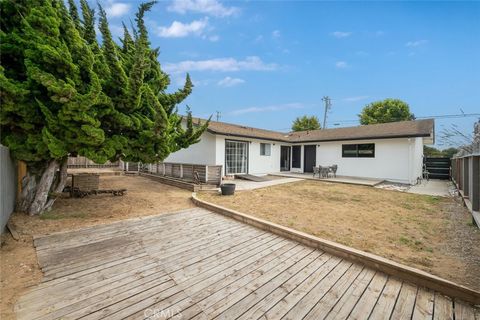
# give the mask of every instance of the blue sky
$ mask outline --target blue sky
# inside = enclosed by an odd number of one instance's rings
[[[171,73],[172,90],[182,83],[186,72],[190,73],[195,85],[193,93],[180,107],[181,112],[187,103],[197,116],[207,117],[219,110],[223,121],[276,130],[288,131],[294,118],[305,114],[323,117],[323,96],[331,96],[332,108],[328,115],[327,127],[358,125],[357,115],[366,103],[386,98],[398,98],[406,101],[417,116],[469,113],[480,113],[480,2],[358,2],[268,1],[221,2],[216,0],[176,0],[158,2],[146,18],[152,44],[161,49],[160,61],[164,69]],[[112,0],[101,1],[107,11],[113,33],[120,35],[120,23],[132,19],[139,2]],[[456,124],[464,133],[470,133],[477,118],[436,119],[437,132]]]

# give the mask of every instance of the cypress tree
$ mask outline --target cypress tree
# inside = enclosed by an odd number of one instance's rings
[[[70,153],[95,151],[104,141],[104,134],[97,115],[106,97],[102,92],[98,77],[93,71],[94,56],[80,35],[63,2],[34,0],[29,2],[23,12],[18,11],[18,16],[2,16],[2,20],[17,19],[20,23],[10,28],[2,29],[1,38],[1,48],[6,60],[2,60],[2,66],[7,72],[2,73],[2,109],[1,113],[2,143],[9,147],[14,158],[23,160],[27,163],[29,174],[25,182],[23,195],[19,202],[18,209],[33,214],[40,214],[47,205],[53,204],[49,199],[49,193],[62,191],[66,176],[66,159]],[[106,155],[99,154],[96,161],[106,161]],[[15,4],[3,2],[3,6],[9,5],[21,9]],[[20,59],[11,55],[21,51]],[[61,175],[56,177],[57,169],[61,169]]]
[[[65,183],[68,156],[83,155],[98,163],[120,159],[135,161],[152,162],[162,160],[172,152],[197,142],[206,125],[195,128],[189,111],[187,117],[187,129],[181,125],[182,118],[176,113],[175,104],[181,102],[191,91],[191,82],[188,76],[185,88],[174,94],[166,94],[165,90],[169,82],[168,77],[160,68],[157,49],[151,49],[143,19],[144,13],[151,8],[152,3],[141,5],[137,16],[138,37],[132,38],[125,35],[122,48],[113,42],[104,11],[100,7],[100,28],[102,32],[103,42],[101,46],[97,44],[94,26],[94,12],[85,1],[81,1],[83,22],[78,20],[78,12],[71,1],[67,10],[62,1],[50,0],[19,0],[0,2],[1,15],[0,48],[2,55],[0,70],[0,95],[2,107],[0,112],[1,142],[10,148],[12,156],[27,163],[28,174],[22,183],[23,190],[16,209],[32,214],[39,214],[51,207],[57,194],[62,191]]]

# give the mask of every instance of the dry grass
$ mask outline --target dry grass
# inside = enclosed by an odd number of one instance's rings
[[[65,198],[57,200],[52,210],[40,217],[29,217],[23,214],[14,213],[11,220],[20,234],[21,239],[17,242],[8,235],[2,236],[3,244],[0,252],[1,256],[1,319],[14,319],[13,306],[16,300],[27,288],[36,284],[41,280],[42,275],[37,263],[35,251],[32,240],[32,235],[46,234],[54,232],[76,229],[83,227],[111,222],[135,217],[165,213],[193,207],[191,200],[191,192],[161,184],[143,177],[115,176],[102,176],[100,180],[100,187],[106,189],[127,188],[128,192],[125,196],[115,197],[108,195],[91,196],[86,198],[78,199]]]
[[[432,273],[451,280],[480,290],[480,232],[470,224],[471,217],[465,209],[456,203],[453,199],[411,194],[368,187],[312,181],[301,181],[257,190],[237,192],[233,197],[225,197],[212,193],[203,193],[199,196],[205,200],[327,239],[382,256]]]

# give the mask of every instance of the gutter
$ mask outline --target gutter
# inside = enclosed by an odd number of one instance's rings
[[[271,141],[287,143],[296,144],[305,143],[328,142],[341,141],[364,140],[378,140],[385,139],[408,138],[425,137],[429,137],[432,135],[428,134],[403,135],[382,136],[374,137],[369,136],[350,138],[343,138],[321,139],[312,139],[314,140],[303,139],[305,140],[280,139],[261,137],[252,135],[248,135],[236,134],[220,132],[207,128],[207,132],[214,134],[227,136],[232,137],[237,137],[254,139]]]

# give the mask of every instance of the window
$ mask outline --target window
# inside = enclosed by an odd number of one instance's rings
[[[292,149],[292,167],[295,168],[301,168],[301,146],[293,146]]]
[[[271,144],[265,143],[260,143],[260,155],[265,156],[270,156],[271,154]]]
[[[346,144],[342,145],[342,157],[369,158],[373,158],[375,155],[375,144],[371,143],[372,144]]]

